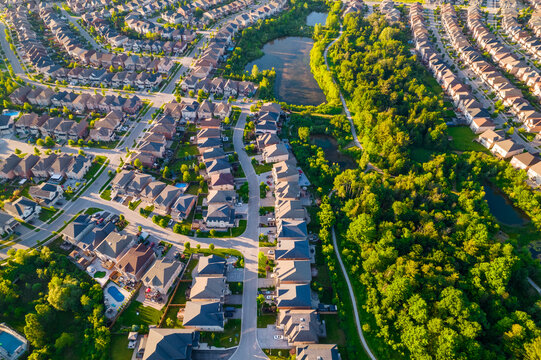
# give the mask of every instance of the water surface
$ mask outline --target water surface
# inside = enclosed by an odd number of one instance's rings
[[[358,167],[356,161],[352,158],[342,153],[338,149],[338,145],[337,140],[333,137],[328,135],[320,134],[314,134],[310,136],[311,142],[316,145],[322,148],[325,154],[325,158],[331,163],[337,163],[341,169],[353,169]]]
[[[485,197],[492,215],[502,224],[511,226],[522,225],[529,221],[526,217],[517,210],[513,206],[505,196],[505,195],[498,190],[490,185],[483,185],[485,193]]]
[[[328,14],[329,13],[315,12],[311,12],[307,17],[307,25],[311,26],[315,26],[317,24],[325,25]]]
[[[244,70],[251,72],[254,64],[261,70],[275,68],[276,73],[275,88],[275,93],[278,100],[293,104],[304,105],[318,105],[326,101],[323,91],[319,87],[310,70],[310,52],[314,43],[312,39],[303,37],[285,37],[270,42],[264,45],[263,50],[265,55],[258,59],[249,63]]]

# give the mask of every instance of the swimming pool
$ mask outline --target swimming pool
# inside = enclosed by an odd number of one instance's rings
[[[1,348],[5,349],[8,354],[9,355],[11,355],[24,343],[18,339],[14,336],[9,333],[0,330],[0,348]]]
[[[19,111],[13,110],[9,110],[7,109],[3,111],[3,115],[10,116],[17,116],[21,113]]]
[[[123,302],[125,298],[123,294],[119,291],[117,287],[113,286],[111,286],[107,288],[107,292],[114,298],[114,300],[120,303],[122,303]]]
[[[184,189],[188,187],[188,184],[186,183],[178,183],[174,185],[176,186],[175,187],[179,188],[180,189]]]

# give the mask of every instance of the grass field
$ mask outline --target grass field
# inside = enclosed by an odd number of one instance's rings
[[[477,138],[477,135],[474,134],[469,127],[465,126],[457,126],[453,127],[449,127],[448,132],[452,139],[450,143],[452,149],[459,151],[477,151],[482,152],[489,153],[489,151],[481,145],[473,140]]]
[[[117,321],[115,325],[116,328],[129,327],[133,325],[157,325],[161,317],[162,312],[150,307],[146,307],[141,303],[137,301],[132,301],[132,302],[127,309],[126,308]]]
[[[127,348],[128,344],[128,338],[127,334],[111,334],[110,358],[112,360],[130,360],[133,354],[133,350]]]

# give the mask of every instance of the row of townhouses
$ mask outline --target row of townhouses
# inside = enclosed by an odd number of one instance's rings
[[[21,157],[13,154],[3,160],[0,160],[0,178],[5,179],[23,178],[26,179],[36,178],[41,179],[50,179],[57,182],[67,178],[77,180],[82,180],[89,169],[91,165],[92,161],[90,157],[81,155],[63,154],[60,155],[52,153],[48,155],[28,155]]]
[[[60,91],[56,92],[48,87],[37,87],[23,86],[18,88],[9,95],[10,100],[17,105],[22,105],[27,102],[31,105],[42,107],[55,107],[60,108],[64,106],[73,112],[82,114],[88,111],[92,111],[106,113],[114,110],[121,111],[131,115],[136,114],[141,108],[143,104],[142,100],[138,96],[123,97],[119,95],[108,95],[81,93],[77,93],[69,91]]]
[[[471,45],[462,31],[457,20],[457,15],[454,8],[449,4],[443,4],[441,8],[442,22],[444,28],[451,40],[451,44],[462,60],[487,86],[493,90],[496,95],[506,107],[509,107],[519,121],[523,123],[528,131],[533,132],[538,132],[541,128],[541,115],[524,97],[521,90],[516,87],[492,65],[485,60],[478,50]]]
[[[526,31],[518,21],[518,12],[516,6],[512,7],[501,9],[502,21],[501,20],[502,28],[508,36],[521,46],[520,47],[526,51],[538,60],[541,59],[541,40],[538,39],[530,34],[530,32]]]

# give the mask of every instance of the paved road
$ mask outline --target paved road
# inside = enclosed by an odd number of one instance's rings
[[[0,42],[4,52],[8,60],[11,64],[15,74],[22,75],[24,74],[22,67],[17,58],[14,52],[11,50],[10,45],[7,41],[5,34],[6,27],[4,23],[0,22]]]

